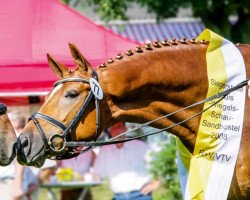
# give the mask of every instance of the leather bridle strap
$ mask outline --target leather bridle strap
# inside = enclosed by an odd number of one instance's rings
[[[7,106],[5,104],[1,103],[0,104],[0,114],[3,113],[5,113],[7,110]]]
[[[81,118],[88,107],[94,96],[95,98],[96,112],[97,112],[96,117],[96,132],[94,137],[94,141],[96,141],[98,135],[100,134],[101,130],[101,121],[100,112],[99,99],[95,97],[92,91],[92,89],[88,94],[86,99],[82,105],[80,109],[68,125],[66,126],[57,120],[49,116],[42,113],[37,112],[33,114],[30,118],[35,124],[40,134],[44,144],[46,151],[51,151],[58,154],[64,152],[66,143],[66,138],[68,138],[70,134],[72,129],[75,125],[80,119]],[[48,139],[47,140],[46,135],[43,130],[37,118],[41,119],[57,127],[63,131],[62,134],[54,134]],[[66,82],[81,82],[89,84],[89,80],[81,78],[67,78],[58,81],[54,83],[54,87],[58,85],[58,84],[62,84]],[[63,140],[63,146],[59,149],[55,149],[53,145],[53,141],[55,138],[59,138]],[[93,73],[93,78],[97,81],[98,81],[98,77],[96,72],[94,70]],[[64,159],[65,157],[59,155],[58,159]],[[70,158],[76,156],[68,155],[66,158]]]
[[[65,130],[67,127],[65,125],[51,117],[47,115],[37,112],[35,113],[30,117],[34,117],[34,119],[37,118],[43,119],[44,121],[48,121],[47,122],[52,124],[59,128],[63,131],[65,131]]]
[[[81,82],[89,84],[89,80],[82,78],[64,78],[66,79],[62,79],[57,81],[53,84],[53,87],[55,87],[60,84],[62,84],[66,82]]]
[[[42,139],[45,147],[45,152],[49,152],[50,150],[50,144],[49,146],[48,141],[43,130],[35,116],[36,115],[32,115],[29,119],[33,120],[33,121],[35,124]]]
[[[64,131],[62,135],[66,138],[67,137],[70,132],[71,134],[71,130],[74,126],[80,119],[83,115],[90,103],[93,97],[93,93],[91,92],[90,91],[84,103],[78,112],[75,116],[71,121],[70,123]]]

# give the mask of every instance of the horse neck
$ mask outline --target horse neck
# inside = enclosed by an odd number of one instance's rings
[[[118,60],[104,68],[99,69],[98,73],[100,77],[100,83],[105,93],[112,117],[108,123],[108,126],[118,121],[126,121],[134,123],[143,123],[157,118],[161,116],[172,112],[205,98],[207,93],[206,57],[205,56],[207,46],[199,44],[181,44],[174,46],[164,47],[150,51],[145,50],[143,53],[137,53],[131,56],[126,56],[120,60]],[[179,137],[186,146],[192,151],[196,138],[196,133],[198,129],[200,117],[199,117],[174,128],[170,132]],[[167,119],[165,118],[152,124],[153,127],[160,128],[165,128],[173,124],[181,121],[202,110],[202,105],[177,114]]]

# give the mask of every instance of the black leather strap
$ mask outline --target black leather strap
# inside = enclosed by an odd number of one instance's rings
[[[75,148],[70,147],[65,150],[63,147],[60,151],[58,151],[52,147],[53,143],[52,139],[56,137],[59,137],[59,134],[55,134],[51,136],[49,140],[47,139],[45,134],[39,122],[36,118],[39,118],[48,122],[59,128],[63,131],[61,135],[60,133],[60,138],[64,139],[66,145],[66,140],[71,132],[71,130],[80,119],[81,118],[88,107],[94,95],[92,91],[90,91],[87,97],[82,105],[80,109],[75,116],[67,126],[66,126],[57,120],[47,115],[38,112],[33,114],[29,119],[33,120],[39,132],[44,143],[45,147],[47,151],[52,151],[58,155],[55,158],[59,160],[62,159],[66,159],[74,157],[80,154],[79,153]],[[101,130],[100,131],[101,124],[100,126],[101,121],[100,112],[99,100],[95,97],[95,103],[97,111],[97,117],[96,121],[97,126],[94,141],[96,141],[97,137]],[[54,87],[58,85],[58,84],[62,84],[66,82],[81,82],[88,83],[89,85],[89,80],[81,78],[66,78],[68,79],[63,79],[58,81],[54,83]],[[93,78],[95,78],[98,82],[98,77],[96,72],[94,70],[93,74]],[[87,147],[87,148],[81,151],[80,150],[81,153],[87,151],[93,147]]]
[[[93,95],[92,91],[90,91],[85,101],[78,112],[75,116],[71,121],[70,123],[64,131],[63,134],[64,137],[66,138],[68,134],[69,134],[71,130],[74,126],[79,120],[83,115],[83,114],[86,110],[90,103],[94,95]]]
[[[66,127],[65,125],[51,117],[47,115],[37,112],[32,115],[33,117],[42,119],[56,126],[62,130],[63,131],[65,131]]]
[[[35,117],[34,115],[31,115],[30,119],[33,120],[33,121],[35,124],[42,139],[45,147],[45,151],[48,152],[50,151],[50,144],[49,146],[48,141],[45,134],[38,121]]]

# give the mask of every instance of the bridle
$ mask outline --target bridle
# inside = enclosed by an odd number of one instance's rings
[[[1,103],[0,104],[0,114],[8,112],[7,111],[7,106],[5,104]]]
[[[237,85],[200,101],[171,113],[160,117],[154,120],[145,123],[138,126],[115,137],[104,141],[96,141],[101,132],[101,120],[100,113],[101,113],[99,104],[103,96],[102,90],[98,82],[98,77],[96,71],[93,71],[93,76],[89,80],[82,78],[66,78],[55,82],[53,86],[56,86],[68,82],[81,82],[86,83],[91,85],[91,89],[86,99],[78,112],[68,125],[66,126],[57,120],[47,115],[37,112],[33,114],[30,118],[35,124],[40,134],[44,144],[46,153],[50,152],[55,155],[54,159],[60,160],[61,159],[69,159],[89,150],[95,146],[100,146],[126,142],[156,134],[161,132],[166,131],[174,127],[182,124],[196,117],[212,107],[218,103],[222,100],[229,94],[234,91],[247,85],[248,80],[243,81]],[[153,123],[157,121],[175,114],[185,110],[192,107],[211,101],[217,99],[219,100],[214,101],[210,106],[186,119],[174,124],[171,126],[143,135],[118,140],[117,138],[127,134],[143,127],[148,126]],[[95,135],[93,141],[84,141],[80,142],[68,141],[72,129],[79,120],[83,115],[90,103],[93,98],[95,99],[96,113],[96,130]],[[50,123],[59,128],[63,131],[62,134],[53,134],[48,140],[37,118],[41,119]],[[62,139],[63,143],[61,148],[56,150],[53,145],[53,141],[57,138]],[[75,149],[78,147],[87,147],[79,151]]]
[[[46,153],[52,152],[57,160],[64,159],[68,159],[76,156],[80,153],[74,148],[70,147],[66,147],[66,142],[70,135],[72,129],[75,125],[80,119],[83,115],[90,103],[94,96],[95,97],[96,115],[96,130],[94,138],[94,142],[101,133],[101,123],[100,110],[99,101],[103,98],[103,94],[100,86],[98,82],[98,77],[96,71],[93,71],[93,77],[89,80],[82,78],[67,78],[57,81],[53,85],[54,87],[61,84],[68,82],[80,82],[90,84],[91,89],[86,98],[86,99],[75,116],[67,126],[55,119],[47,115],[37,112],[32,114],[29,120],[33,120],[43,141],[45,148]],[[54,134],[47,139],[45,134],[37,118],[41,119],[48,122],[62,130],[62,134]],[[60,149],[56,149],[53,145],[53,141],[56,139],[60,139],[64,142]],[[87,147],[84,152],[90,149],[92,147]]]

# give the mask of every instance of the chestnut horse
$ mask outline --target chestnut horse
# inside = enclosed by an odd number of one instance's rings
[[[6,113],[7,112],[7,108],[4,104],[0,103],[0,166],[5,166],[11,163],[13,159],[14,159],[16,154],[15,145],[17,140],[16,139],[16,135],[13,127]]]
[[[58,81],[52,91],[46,96],[45,101],[37,113],[27,124],[19,138],[22,145],[18,151],[18,159],[22,164],[41,166],[46,158],[50,158],[55,155],[55,151],[51,151],[47,148],[52,143],[45,140],[56,133],[57,140],[53,141],[53,150],[62,149],[62,138],[58,137],[65,130],[64,126],[68,126],[86,100],[89,103],[78,121],[71,126],[67,138],[73,141],[91,141],[104,129],[120,121],[136,123],[144,123],[192,104],[206,98],[208,87],[206,56],[207,42],[183,39],[179,41],[175,40],[158,42],[139,47],[134,50],[129,50],[123,54],[118,54],[115,59],[110,59],[94,71],[88,62],[74,45],[70,44],[70,49],[76,65],[75,69],[71,70],[48,55],[48,62],[51,68],[62,81]],[[246,101],[243,135],[228,199],[250,199],[250,121],[247,116],[250,111],[250,100]],[[171,133],[177,136],[188,149],[193,152],[201,117],[197,117],[171,129]],[[203,104],[188,109],[175,115],[153,123],[152,126],[158,128],[164,128],[183,120],[203,110]],[[90,90],[89,79],[94,76],[98,76],[99,83],[103,91],[103,100],[100,96],[99,106],[100,110],[99,117],[97,117],[95,101],[87,96]],[[248,80],[250,77],[250,45],[237,45],[245,61]],[[100,127],[96,129],[96,120],[100,122]]]

